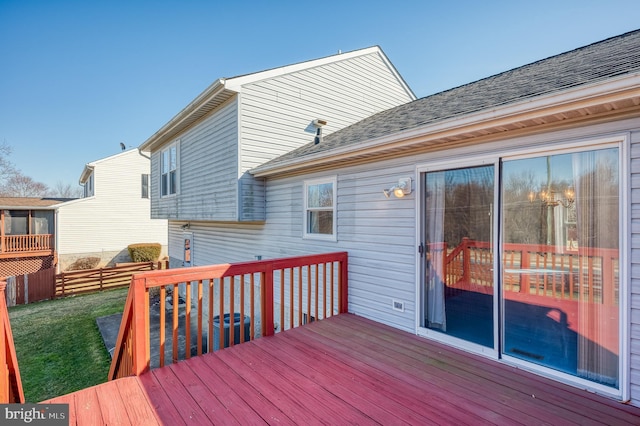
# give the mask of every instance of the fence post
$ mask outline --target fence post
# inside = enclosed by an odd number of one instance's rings
[[[65,274],[63,271],[61,274],[62,281],[61,296],[64,297],[65,297]]]
[[[132,322],[131,326],[133,335],[132,340],[133,374],[139,376],[150,368],[149,328],[149,298],[144,279],[132,279],[131,286],[129,291],[133,293],[132,314]]]

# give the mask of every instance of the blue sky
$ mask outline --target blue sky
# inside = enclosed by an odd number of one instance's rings
[[[57,182],[76,184],[85,164],[120,152],[120,141],[133,148],[140,145],[216,79],[244,74],[379,44],[418,97],[422,97],[616,35],[640,28],[640,4],[637,0],[567,1],[332,1],[132,1],[0,0],[0,140],[14,148],[10,159],[24,174],[52,186]]]

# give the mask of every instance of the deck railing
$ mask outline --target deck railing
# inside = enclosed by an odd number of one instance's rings
[[[24,396],[17,359],[8,313],[5,294],[6,286],[6,281],[0,281],[0,403],[24,403]]]
[[[8,235],[3,237],[1,241],[0,252],[7,253],[21,253],[37,251],[50,251],[54,249],[54,236],[51,234],[35,234],[31,235]]]
[[[173,269],[136,274],[132,278],[109,374],[109,380],[130,375],[140,375],[151,368],[151,353],[157,354],[156,366],[164,366],[167,357],[171,362],[241,343],[348,311],[348,284],[347,280],[348,256],[346,252],[324,254],[198,267]],[[225,325],[225,316],[231,320],[229,325]],[[239,323],[234,322],[237,314]]]

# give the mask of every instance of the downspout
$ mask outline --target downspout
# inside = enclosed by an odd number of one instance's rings
[[[139,154],[139,155],[143,156],[143,157],[148,159],[151,160],[151,157],[144,154],[143,153],[139,147],[138,146],[137,150]]]

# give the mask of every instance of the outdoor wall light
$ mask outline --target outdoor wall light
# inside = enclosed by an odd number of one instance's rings
[[[182,231],[183,230],[187,230],[190,229],[190,222],[187,223],[181,226]]]
[[[411,193],[412,191],[411,184],[413,179],[409,178],[403,178],[398,181],[398,184],[393,186],[388,189],[384,189],[383,192],[386,198],[390,198],[390,195],[393,193],[397,198],[401,198]]]

